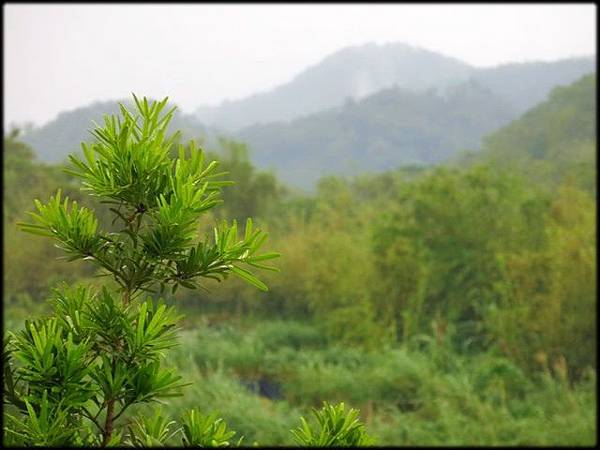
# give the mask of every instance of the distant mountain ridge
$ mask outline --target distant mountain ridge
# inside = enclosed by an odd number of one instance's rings
[[[287,184],[309,190],[323,175],[356,175],[363,172],[378,172],[401,166],[434,164],[450,157],[467,148],[478,148],[482,137],[509,122],[518,115],[510,104],[473,79],[443,91],[431,89],[418,92],[394,87],[383,90],[357,101],[347,101],[344,105],[292,120],[248,127],[232,135],[249,145],[253,162],[259,167],[273,169]]]
[[[506,64],[492,68],[479,69],[471,77],[504,98],[515,108],[517,112],[522,113],[547,99],[550,92],[559,85],[569,85],[579,79],[584,75],[596,72],[596,57],[580,57],[560,60],[552,62],[535,62]]]
[[[256,124],[290,120],[342,104],[348,97],[356,100],[377,91],[395,86],[413,90],[432,88],[444,88],[464,82],[472,78],[508,100],[521,113],[543,100],[549,91],[558,84],[568,84],[585,74],[595,70],[595,57],[570,58],[554,62],[535,62],[506,64],[491,68],[477,68],[461,61],[432,51],[399,43],[392,43],[381,45],[370,43],[360,46],[348,47],[330,55],[317,64],[309,67],[289,81],[271,90],[233,101],[227,101],[216,107],[201,107],[196,110],[196,116],[202,123],[232,131]]]
[[[285,121],[316,112],[341,104],[347,98],[359,99],[382,89],[398,85],[398,87],[417,90],[448,85],[466,79],[473,70],[470,66],[456,59],[444,56],[434,52],[398,43],[381,45],[371,43],[361,46],[345,48],[330,55],[317,64],[310,66],[287,83],[277,87],[270,91],[253,95],[244,99],[226,102],[217,107],[204,107],[197,109],[196,114],[200,122],[230,130],[235,130],[258,123]]]
[[[369,45],[341,50],[299,75],[291,82],[267,93],[229,104],[232,121],[241,120],[251,112],[255,124],[233,130],[199,121],[198,115],[175,113],[170,130],[182,129],[184,139],[203,138],[209,149],[219,135],[229,135],[249,143],[251,159],[260,167],[275,169],[284,182],[309,189],[320,176],[332,173],[347,175],[363,171],[379,171],[409,164],[431,164],[454,156],[464,150],[477,150],[484,135],[508,123],[525,111],[545,100],[550,90],[560,85],[566,85],[595,70],[595,57],[568,59],[554,62],[510,64],[493,68],[475,69],[459,61],[436,53],[399,44]],[[43,126],[26,132],[21,138],[34,148],[40,159],[49,162],[62,162],[69,153],[80,151],[80,142],[90,140],[91,120],[102,121],[102,115],[118,113],[117,101],[107,101],[61,113],[57,118]],[[262,113],[278,119],[260,124]],[[358,54],[367,61],[354,66]],[[320,109],[309,113],[301,113],[315,107],[319,101]],[[287,119],[283,119],[278,111],[285,111]]]

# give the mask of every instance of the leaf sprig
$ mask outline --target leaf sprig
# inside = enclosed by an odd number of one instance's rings
[[[344,402],[334,405],[324,402],[321,410],[313,409],[313,414],[317,423],[317,427],[311,427],[304,417],[301,417],[301,425],[296,429],[291,431],[296,441],[301,445],[315,447],[349,447],[368,446],[374,444],[374,439],[367,434],[362,423],[358,418],[359,414],[358,410],[352,409],[346,412]]]

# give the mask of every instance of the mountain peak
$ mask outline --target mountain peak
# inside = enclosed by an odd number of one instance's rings
[[[216,107],[206,107],[197,109],[197,117],[205,123],[231,130],[261,122],[284,121],[342,104],[348,97],[358,99],[382,89],[396,85],[410,89],[422,89],[437,86],[443,86],[461,81],[473,71],[472,67],[456,59],[403,43],[395,42],[380,44],[370,42],[360,45],[346,47],[327,56],[319,62],[307,68],[288,82],[269,91],[238,100],[226,102]]]

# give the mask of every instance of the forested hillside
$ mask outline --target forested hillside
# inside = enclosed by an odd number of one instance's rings
[[[357,102],[349,101],[340,107],[294,120],[289,123],[275,123],[244,128],[235,136],[250,145],[253,158],[258,166],[272,168],[291,185],[310,189],[322,175],[353,175],[363,172],[379,172],[406,165],[429,165],[445,160],[461,150],[478,148],[482,136],[505,124],[515,117],[515,113],[505,101],[476,82],[468,82],[448,89],[443,94],[433,90],[417,92],[396,88],[386,89]]]
[[[490,135],[484,140],[481,152],[473,157],[475,161],[520,172],[531,180],[544,185],[555,186],[568,180],[577,186],[595,195],[596,189],[596,152],[597,126],[596,122],[597,106],[596,74],[586,76],[569,86],[559,87],[552,91],[549,100],[527,112],[523,117],[504,128]]]
[[[342,401],[361,410],[362,418],[379,445],[594,445],[596,438],[597,305],[596,148],[596,76],[587,76],[568,86],[554,89],[548,100],[483,139],[482,152],[429,167],[407,167],[352,178],[320,177],[314,194],[298,194],[287,187],[288,180],[257,168],[252,151],[244,143],[224,139],[207,147],[213,157],[218,157],[237,185],[224,188],[225,206],[198,224],[203,228],[220,218],[254,216],[257,224],[270,232],[269,248],[281,252],[280,271],[264,277],[270,292],[260,293],[240,281],[206,284],[209,290],[179,291],[167,300],[186,311],[181,348],[168,358],[195,385],[183,397],[169,400],[163,409],[170,416],[194,405],[220,412],[229,425],[260,445],[291,445],[289,430],[298,417],[324,401]],[[343,155],[339,136],[345,136],[357,152],[367,145],[352,134],[357,128],[383,140],[362,162],[404,153],[416,142],[426,143],[428,162],[437,161],[437,152],[448,155],[482,137],[464,132],[466,123],[481,134],[506,120],[503,102],[477,83],[466,83],[444,97],[433,92],[413,93],[394,88],[317,116],[297,120],[288,133],[301,132],[319,164],[332,164]],[[19,327],[22,320],[43,309],[51,286],[58,280],[104,283],[88,266],[51,259],[58,254],[50,242],[18,232],[15,223],[33,208],[33,198],[47,199],[56,188],[67,185],[67,194],[98,209],[101,222],[108,219],[105,206],[83,198],[72,179],[55,165],[43,164],[15,134],[4,138],[5,178],[4,227],[4,302],[7,328]],[[402,124],[404,132],[389,137],[386,120]],[[297,149],[296,164],[312,161]],[[333,129],[328,141],[324,130]]]

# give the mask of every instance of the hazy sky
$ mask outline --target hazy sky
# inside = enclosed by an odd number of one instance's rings
[[[113,4],[79,5],[4,4],[4,124],[29,121],[42,125],[61,111],[83,106],[94,101],[130,97],[130,92],[153,97],[168,97],[186,113],[203,104],[213,104],[267,90],[290,79],[302,70],[343,47],[371,42],[402,42],[440,52],[476,66],[487,66],[529,60],[550,60],[596,53],[596,6],[592,4],[568,5],[511,4],[451,5],[447,4],[309,5],[238,4],[234,5],[172,4]]]

